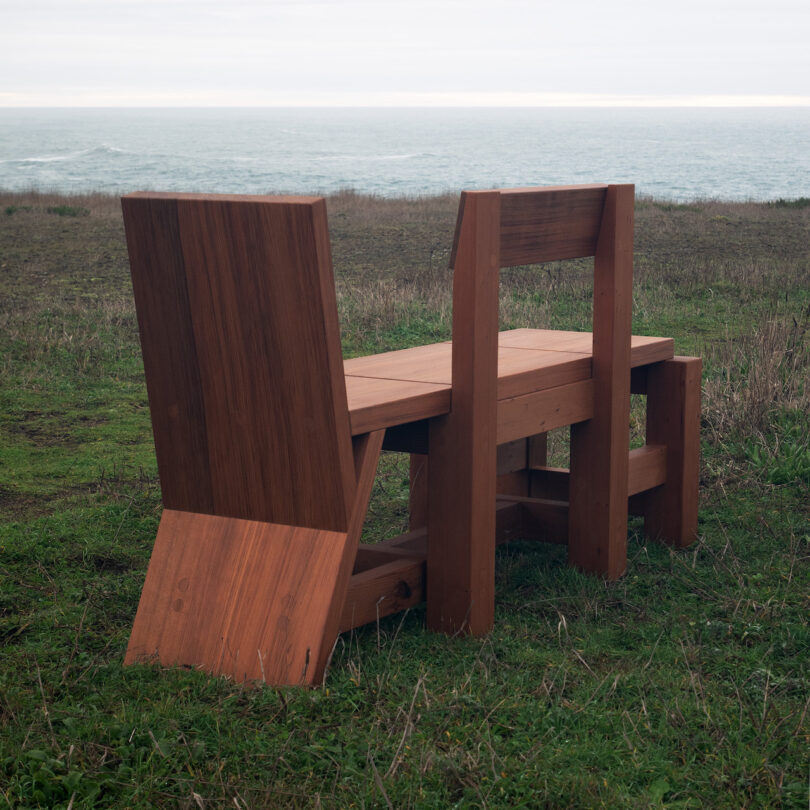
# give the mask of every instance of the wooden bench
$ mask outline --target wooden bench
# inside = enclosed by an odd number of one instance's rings
[[[690,541],[696,529],[700,362],[674,356],[670,338],[630,337],[633,187],[586,187],[464,193],[454,247],[453,341],[342,362],[325,206],[323,199],[137,193],[122,199],[164,508],[125,662],[151,660],[276,684],[321,682],[337,633],[427,600],[429,627],[447,632],[487,633],[493,622],[495,543],[520,535],[568,543],[571,563],[613,579],[625,570],[628,508],[645,515],[648,532],[678,546]],[[594,334],[521,329],[497,334],[498,267],[596,254]],[[382,447],[412,453],[411,532],[381,544],[358,544],[379,454]],[[545,467],[544,432],[572,424],[571,473]],[[630,387],[648,396],[647,447],[627,452]]]

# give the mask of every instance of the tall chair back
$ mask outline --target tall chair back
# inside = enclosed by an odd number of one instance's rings
[[[164,506],[175,510],[338,531],[347,529],[356,486],[325,205],[321,198],[236,197],[213,195],[136,193],[124,197],[122,202]]]

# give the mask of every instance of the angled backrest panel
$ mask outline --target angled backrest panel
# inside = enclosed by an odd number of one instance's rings
[[[323,199],[140,194],[122,199],[164,504],[174,509],[344,532],[354,496],[355,480],[325,208]]]

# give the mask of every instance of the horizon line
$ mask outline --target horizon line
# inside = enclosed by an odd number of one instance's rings
[[[688,94],[671,95],[560,93],[472,93],[423,93],[419,92],[310,94],[303,96],[290,93],[245,94],[240,97],[215,93],[130,93],[125,96],[94,92],[83,88],[65,93],[42,93],[30,95],[0,91],[0,108],[11,109],[57,108],[66,109],[95,108],[207,108],[215,109],[280,108],[483,108],[742,108],[810,107],[810,95],[766,94]]]

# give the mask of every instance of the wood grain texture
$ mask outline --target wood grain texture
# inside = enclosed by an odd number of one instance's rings
[[[696,538],[698,525],[698,508],[700,432],[701,361],[693,357],[676,357],[671,361],[649,366],[647,378],[647,442],[665,445],[667,449],[666,462],[666,481],[663,486],[646,493],[644,500],[645,531],[651,538],[660,539],[677,548],[688,546]]]
[[[526,470],[527,466],[527,440],[523,438],[518,439],[518,440],[506,443],[499,443],[497,448],[496,463],[496,471],[499,476],[518,471]]]
[[[606,186],[508,191],[501,192],[501,267],[507,267],[594,255],[605,201]]]
[[[667,448],[663,445],[645,445],[645,446],[631,450],[628,459],[628,497],[659,486],[665,482],[667,474]]]
[[[594,290],[593,375],[595,408],[593,419],[571,426],[571,453],[569,561],[581,569],[613,579],[623,575],[626,565],[630,380],[630,350],[632,291],[634,192],[633,185],[608,186],[595,257]]]
[[[409,464],[409,529],[413,531],[428,524],[428,492],[429,456],[425,454],[411,453]]]
[[[449,342],[347,360],[344,364],[352,433],[356,435],[369,430],[399,425],[449,412],[452,374],[451,359],[452,348]],[[505,399],[529,392],[587,379],[591,376],[592,334],[546,330],[518,329],[499,333],[497,398]],[[631,342],[631,365],[636,366],[673,357],[673,339],[633,335]]]
[[[258,680],[275,685],[321,684],[337,634],[382,440],[382,431],[364,437],[357,444],[355,453],[358,472],[357,496],[347,533],[343,533],[169,510],[164,510],[126,654],[125,665],[142,661],[191,666],[241,681]]]
[[[494,582],[497,364],[498,360],[499,196],[496,192],[463,194],[463,218],[459,228],[459,243],[455,258],[453,298],[454,309],[452,359],[453,396],[451,413],[431,421],[429,446],[427,627],[448,633],[465,632],[482,635],[491,629],[494,616]]]
[[[123,200],[156,446],[165,505],[190,511],[345,532],[355,496],[348,414],[324,201],[310,198],[241,198],[198,195],[134,195]]]
[[[352,435],[358,435],[372,431],[428,418],[449,412],[451,400],[451,386],[392,379],[364,377],[347,375],[345,379],[349,412],[350,428]]]
[[[666,480],[667,458],[667,448],[662,445],[646,445],[630,451],[628,458],[628,495],[632,496],[660,485]],[[567,502],[569,498],[570,472],[567,468],[542,467],[532,470],[530,486],[530,496]]]
[[[214,503],[209,462],[207,432],[196,345],[194,335],[175,200],[123,197],[122,206],[142,351],[163,501],[167,508],[213,513]]]
[[[140,661],[197,667],[214,674],[227,675],[239,681],[258,680],[273,684],[309,684],[321,682],[318,662],[327,658],[333,640],[327,637],[326,624],[341,562],[347,550],[347,534],[177,511],[164,510],[125,659],[125,665]]]
[[[594,413],[594,384],[590,379],[575,383],[538,391],[498,402],[497,417],[497,440],[499,444],[590,419]]]
[[[501,233],[499,250],[501,267],[505,267],[593,255],[607,186],[600,184],[587,185],[496,190],[502,196],[500,229]],[[455,267],[466,197],[461,196],[453,247],[451,253],[450,266]]]
[[[530,329],[516,329],[500,332],[499,345],[508,347],[577,353],[591,355],[593,347],[593,333],[556,330]],[[635,367],[669,359],[674,356],[674,342],[673,338],[632,335],[630,339],[631,366]]]
[[[411,558],[390,561],[352,576],[350,582],[347,596],[340,620],[340,633],[414,606],[424,601],[425,561]]]

